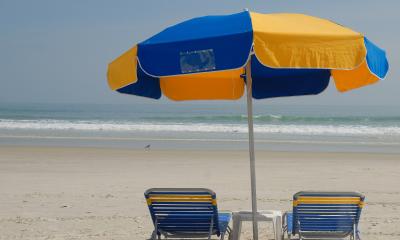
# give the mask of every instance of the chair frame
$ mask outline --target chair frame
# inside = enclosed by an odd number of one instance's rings
[[[294,235],[298,234],[300,240],[305,239],[333,239],[344,238],[348,237],[352,240],[359,240],[361,239],[358,227],[361,212],[364,202],[365,198],[362,194],[355,192],[331,192],[303,191],[296,193],[293,197],[293,202],[292,225],[292,232],[288,227],[288,216],[292,213],[288,212],[284,213],[283,220],[283,231],[287,233],[289,240]],[[348,231],[327,231],[301,231],[301,223],[297,216],[297,202],[300,197],[307,197],[330,198],[338,198],[342,197],[359,198],[359,201],[356,214],[355,213],[352,229]]]
[[[163,235],[165,239],[172,238],[206,238],[210,240],[212,235],[220,236],[220,240],[224,239],[225,233],[228,233],[230,236],[231,230],[229,226],[227,226],[226,231],[220,231],[219,224],[214,225],[215,222],[219,223],[218,215],[218,211],[216,201],[216,194],[212,190],[204,188],[152,188],[147,190],[144,194],[147,202],[153,223],[154,227],[151,237],[152,240],[161,239],[161,235]],[[155,194],[153,193],[164,195],[162,194],[175,195],[177,196],[186,194],[191,195],[191,194],[195,195],[201,193],[205,194],[210,195],[211,199],[210,204],[212,207],[212,213],[210,217],[210,226],[208,232],[196,233],[173,233],[166,231],[159,227],[159,218],[155,213],[152,206],[151,199],[151,194]]]

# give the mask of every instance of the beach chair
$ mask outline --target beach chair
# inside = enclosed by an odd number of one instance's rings
[[[161,239],[161,234],[166,238],[206,238],[210,239],[213,234],[223,239],[226,232],[230,233],[229,223],[231,218],[231,212],[218,212],[216,199],[216,195],[212,190],[201,188],[151,188],[144,193],[154,226],[154,230],[150,239]]]
[[[293,212],[285,213],[284,217],[283,230],[287,233],[289,240],[294,235],[298,235],[299,239],[342,239],[347,238],[360,240],[358,225],[362,208],[364,203],[364,196],[355,192],[298,192],[293,197]]]

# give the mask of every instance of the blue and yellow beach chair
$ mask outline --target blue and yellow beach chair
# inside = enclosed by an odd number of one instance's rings
[[[218,212],[216,198],[216,194],[212,191],[208,189],[198,188],[153,188],[148,190],[144,194],[148,205],[153,223],[155,228],[152,235],[152,239],[161,239],[161,234],[166,238],[170,237],[183,238],[193,238],[204,237],[210,239],[212,235],[216,235],[223,239],[226,232],[230,233],[229,224],[231,217],[231,212]]]
[[[286,213],[286,217],[284,217],[284,229],[287,233],[290,240],[292,235],[298,235],[300,239],[341,239],[349,237],[351,239],[360,239],[358,228],[359,219],[364,202],[364,196],[355,192],[298,192],[293,197],[293,213]]]

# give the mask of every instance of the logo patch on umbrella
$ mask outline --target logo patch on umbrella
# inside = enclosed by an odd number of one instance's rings
[[[208,49],[204,50],[198,50],[194,51],[180,52],[180,62],[181,72],[184,73],[188,73],[201,72],[206,71],[215,70],[215,58],[214,54],[213,49]]]

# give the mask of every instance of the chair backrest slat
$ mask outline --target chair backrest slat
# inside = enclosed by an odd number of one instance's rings
[[[302,233],[303,235],[308,232],[313,234],[322,233],[334,234],[336,232],[341,235],[351,234],[355,225],[358,224],[359,219],[364,200],[364,196],[358,193],[352,192],[299,192],[294,195],[293,200],[293,227],[292,234]]]
[[[150,189],[145,192],[145,196],[151,215],[154,224],[157,225],[157,229],[161,232],[165,232],[170,234],[189,233],[209,233],[212,219],[213,224],[212,228],[212,234],[219,234],[218,215],[216,200],[216,196],[214,192],[208,189],[180,188],[156,188],[154,189]]]

